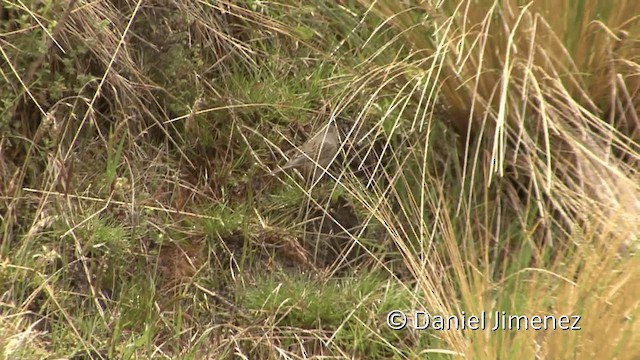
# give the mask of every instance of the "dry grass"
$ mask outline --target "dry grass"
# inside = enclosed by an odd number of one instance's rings
[[[413,124],[433,128],[429,115],[431,103],[423,99],[439,99],[447,105],[444,119],[457,134],[460,155],[452,155],[445,163],[454,164],[460,159],[460,177],[434,176],[422,153],[416,154],[414,175],[424,187],[408,192],[411,205],[402,207],[408,214],[398,219],[390,204],[381,216],[389,227],[418,280],[426,300],[424,305],[444,314],[505,308],[527,314],[551,312],[583,314],[586,331],[546,337],[534,332],[487,334],[453,332],[447,335],[447,343],[457,352],[475,357],[504,358],[523,352],[531,356],[559,358],[562,347],[575,349],[571,356],[596,356],[628,358],[635,357],[634,316],[638,307],[617,291],[633,291],[633,260],[620,260],[616,255],[636,245],[640,228],[640,198],[637,169],[638,152],[637,93],[637,36],[636,5],[628,3],[602,13],[603,3],[596,1],[577,1],[582,18],[575,19],[544,1],[518,7],[514,1],[479,3],[463,2],[453,7],[433,8],[424,3],[404,8],[397,2],[361,2],[402,34],[402,39],[413,52],[387,68],[398,73],[390,83],[397,86],[413,81],[398,99],[411,98],[415,101],[399,110],[394,119],[413,118]],[[425,263],[418,262],[405,234],[412,234],[419,239],[444,241],[444,252],[424,253]],[[601,346],[595,336],[598,324],[595,318],[617,323],[617,335],[611,346]],[[494,268],[496,244],[512,262],[498,271]],[[428,222],[402,224],[402,218],[424,219],[424,213],[438,214]],[[426,137],[424,151],[439,152],[430,137]],[[530,252],[531,260],[518,261],[522,251]],[[445,262],[451,268],[443,277],[438,271]],[[464,186],[449,185],[464,178]],[[400,199],[407,195],[390,192]],[[425,267],[436,274],[424,274]]]

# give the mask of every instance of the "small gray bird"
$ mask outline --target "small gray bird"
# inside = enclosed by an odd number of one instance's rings
[[[271,176],[283,170],[298,168],[305,178],[317,180],[322,176],[324,172],[323,168],[327,168],[339,150],[339,136],[337,127],[334,123],[330,123],[297,149],[296,153],[292,156],[286,164],[280,168],[271,172]]]

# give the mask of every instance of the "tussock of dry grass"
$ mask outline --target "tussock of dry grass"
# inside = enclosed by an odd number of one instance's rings
[[[431,173],[422,171],[424,188],[412,192],[408,218],[421,219],[426,209],[436,216],[435,225],[398,223],[390,233],[411,234],[422,239],[444,238],[445,252],[428,253],[427,267],[436,269],[446,262],[451,263],[450,283],[442,284],[439,276],[418,278],[429,305],[445,315],[459,308],[480,310],[496,307],[495,298],[478,301],[477,294],[503,288],[499,277],[510,278],[508,268],[497,272],[491,268],[497,259],[489,254],[502,236],[512,236],[508,229],[518,217],[523,222],[535,215],[535,223],[523,223],[517,240],[506,248],[506,256],[513,257],[526,246],[516,242],[530,241],[535,257],[531,270],[542,271],[549,279],[530,278],[533,285],[520,290],[543,301],[529,300],[519,311],[544,312],[559,307],[565,311],[603,314],[598,308],[607,306],[604,300],[589,301],[589,310],[576,300],[567,305],[563,296],[567,291],[582,293],[582,289],[616,283],[621,289],[631,286],[628,272],[615,280],[583,276],[591,272],[624,273],[615,255],[622,248],[624,253],[637,242],[640,209],[637,167],[638,142],[633,95],[638,93],[634,67],[627,59],[635,58],[635,49],[627,36],[638,28],[633,18],[635,4],[628,4],[607,13],[606,20],[589,23],[597,10],[597,1],[580,2],[587,10],[576,33],[568,12],[544,11],[551,8],[538,1],[532,6],[516,7],[513,2],[477,4],[463,2],[456,7],[435,9],[421,3],[412,9],[390,2],[363,3],[393,27],[404,30],[403,39],[413,50],[401,63],[414,63],[418,67],[394,78],[387,86],[413,81],[417,86],[405,88],[404,96],[422,100],[431,90],[418,82],[425,77],[436,82],[441,100],[447,104],[447,119],[460,137],[458,151],[462,154],[461,173],[471,186],[459,188],[460,197],[452,199],[447,177],[430,180]],[[598,344],[587,335],[570,334],[551,340],[524,333],[489,338],[453,332],[448,340],[460,353],[479,353],[490,358],[512,356],[508,351],[514,344],[533,355],[547,354],[547,344]],[[412,117],[422,124],[430,104],[401,108],[399,117]],[[633,356],[633,340],[620,335],[615,342],[619,356]],[[403,234],[394,239],[406,255],[415,253]],[[603,349],[597,346],[576,348],[589,357]],[[569,250],[574,246],[599,249],[587,258],[584,252]],[[562,286],[560,292],[554,282],[574,276],[578,279]],[[390,204],[386,223],[393,223],[396,217]],[[417,165],[427,170],[430,166],[416,154]],[[417,262],[409,262],[418,274],[425,266]],[[624,323],[618,310],[607,315]],[[607,56],[585,58],[584,53],[603,53]],[[552,245],[555,260],[544,260]],[[467,219],[467,224],[455,223],[455,215]],[[425,148],[437,153],[427,137]],[[424,23],[416,21],[416,13],[423,14]],[[592,42],[574,41],[588,35]],[[459,247],[468,241],[474,243],[471,248]],[[634,327],[627,323],[626,332],[631,335]],[[485,224],[487,228],[474,228],[473,223]],[[476,214],[479,204],[486,214]],[[490,240],[479,245],[477,238]],[[502,296],[517,298],[515,294],[506,293]],[[625,311],[635,312],[633,305]],[[446,212],[454,206],[455,213]]]

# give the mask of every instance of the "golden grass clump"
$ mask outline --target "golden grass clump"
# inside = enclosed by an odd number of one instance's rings
[[[435,6],[428,2],[359,1],[400,35],[393,40],[409,48],[400,60],[379,56],[362,65],[373,69],[386,66],[386,71],[373,70],[360,80],[401,89],[390,106],[400,110],[384,114],[397,124],[408,117],[410,127],[428,127],[421,150],[433,153],[432,158],[444,157],[447,164],[461,163],[457,176],[434,175],[430,157],[418,151],[404,160],[417,168],[387,175],[403,183],[415,178],[420,185],[405,194],[391,188],[384,195],[394,200],[369,200],[390,231],[422,288],[425,304],[439,313],[506,308],[531,314],[547,311],[584,314],[585,331],[544,336],[530,332],[495,335],[453,332],[443,336],[458,353],[473,357],[505,358],[514,356],[513,347],[533,357],[561,357],[561,347],[572,346],[575,355],[613,354],[632,359],[637,342],[633,314],[637,314],[637,306],[629,301],[626,294],[635,293],[633,260],[618,260],[637,245],[640,230],[639,125],[637,119],[639,82],[637,78],[638,4],[626,2],[614,7],[601,1],[571,1],[581,11],[559,10],[570,3],[498,1],[445,3]],[[610,348],[598,346],[596,318],[616,323],[617,335]],[[444,151],[438,138],[429,135],[439,127],[434,121],[441,121],[458,136]],[[444,115],[434,118],[432,109],[436,100],[444,103]],[[400,217],[392,204],[395,200],[405,203]],[[594,293],[595,289],[620,296],[613,299]],[[531,260],[522,260],[522,252],[533,252]],[[513,234],[514,221],[520,223],[520,234]],[[420,238],[419,249],[406,239]],[[445,241],[441,252],[429,249]],[[438,269],[450,267],[443,279]],[[497,258],[495,249],[505,249]],[[510,245],[501,245],[505,236]],[[438,154],[447,150],[454,155]],[[450,185],[459,180],[462,186]]]

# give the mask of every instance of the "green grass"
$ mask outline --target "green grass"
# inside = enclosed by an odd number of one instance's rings
[[[360,356],[390,356],[400,351],[396,348],[410,341],[391,329],[377,327],[381,323],[385,323],[388,312],[398,309],[408,311],[414,298],[409,290],[394,282],[390,282],[384,275],[373,273],[360,276],[322,282],[317,280],[291,277],[285,278],[281,281],[271,278],[259,278],[256,288],[249,288],[239,294],[241,304],[259,317],[270,317],[276,326],[287,328],[298,328],[310,331],[327,332],[333,334],[330,340],[333,346],[337,346]],[[424,336],[423,347],[429,344]]]

